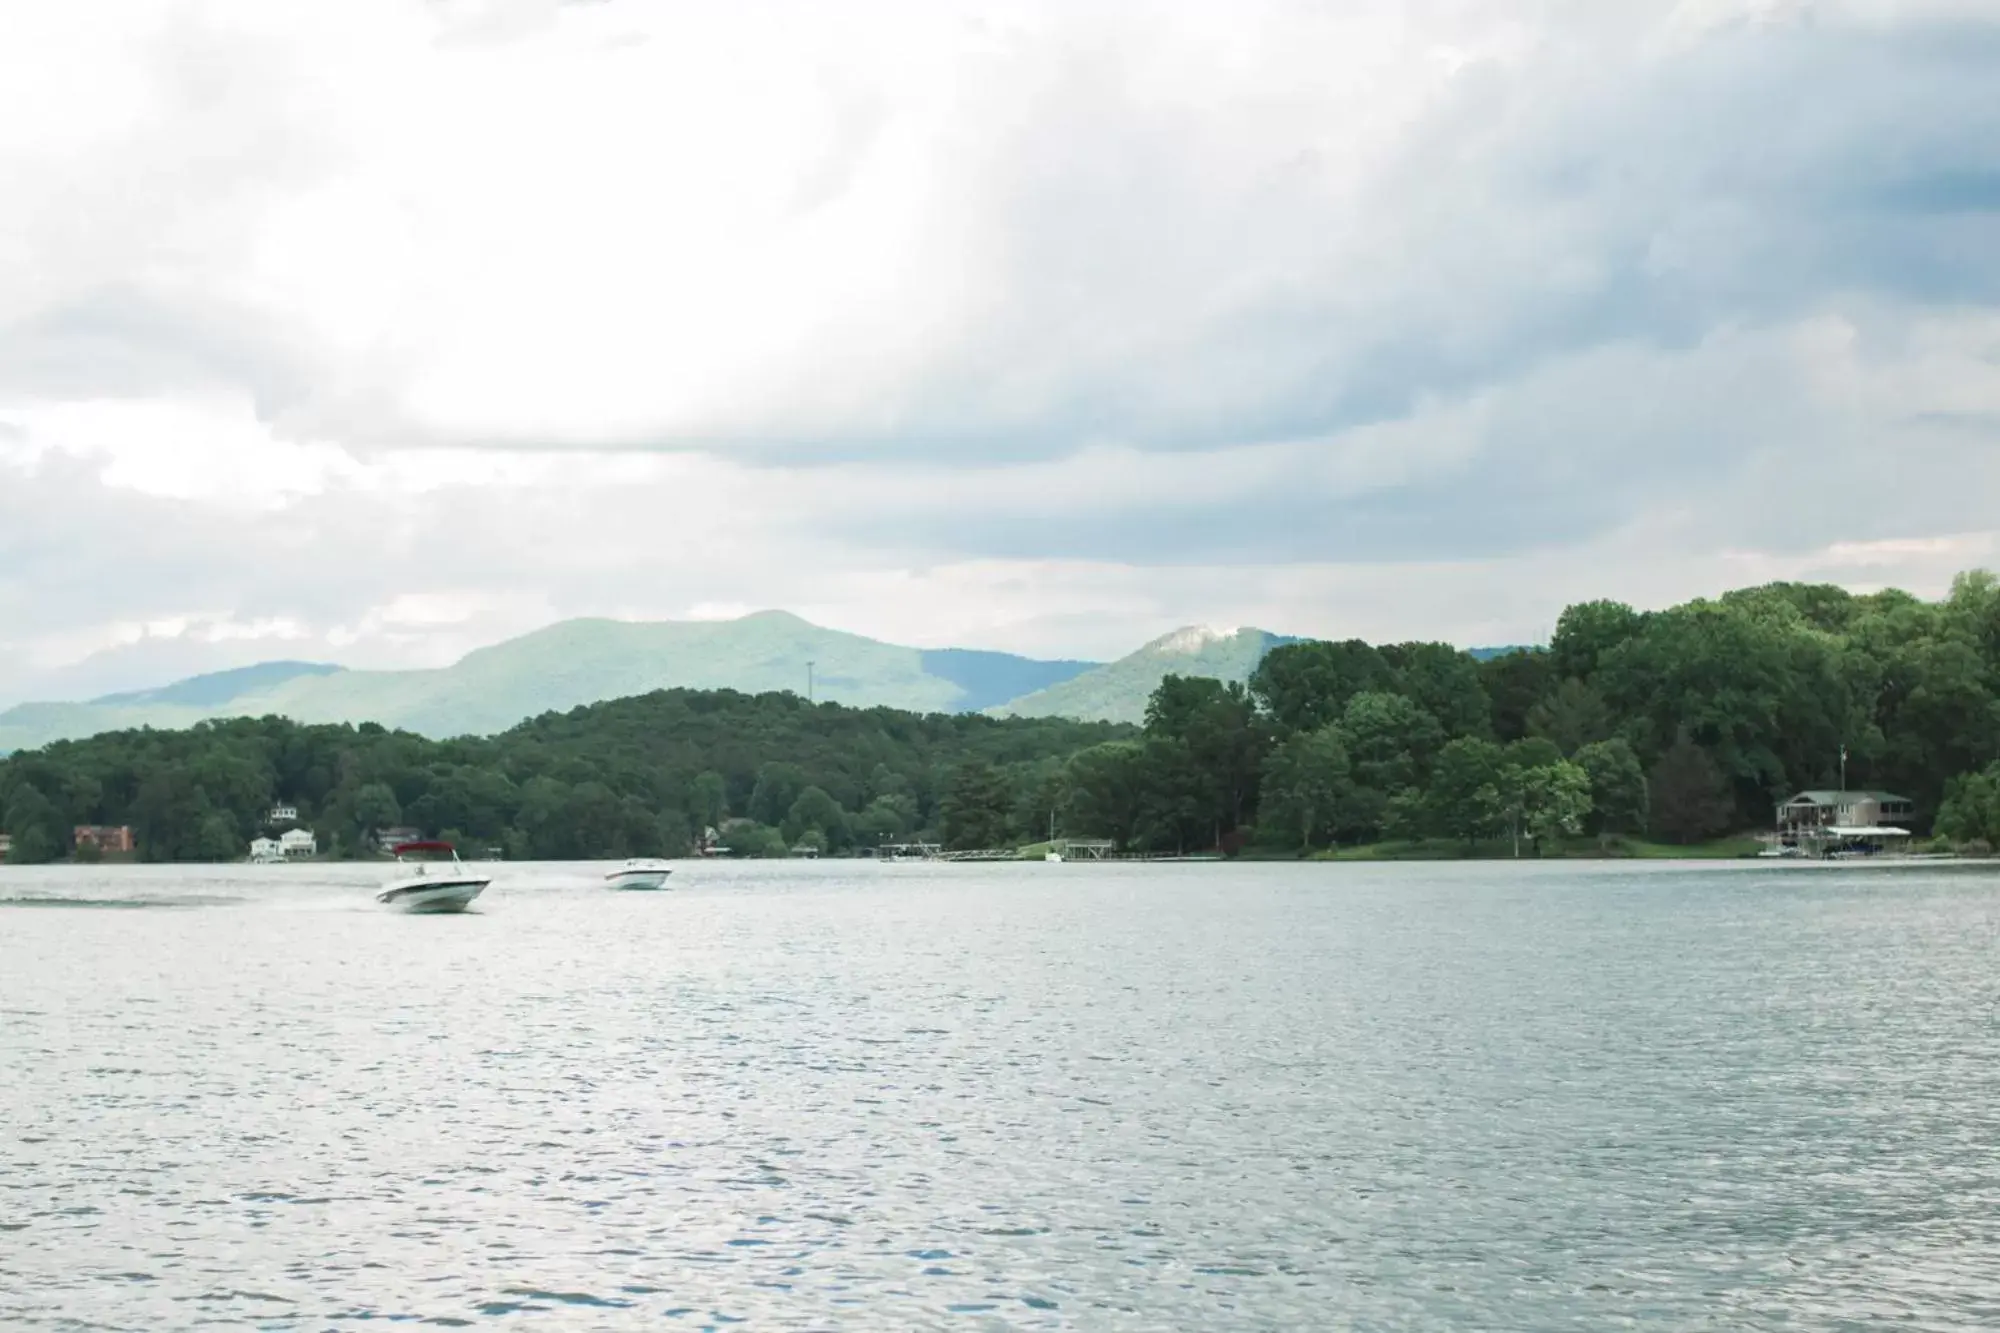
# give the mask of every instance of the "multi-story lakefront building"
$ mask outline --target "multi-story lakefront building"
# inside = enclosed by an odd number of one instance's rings
[[[1806,790],[1777,806],[1777,845],[1811,855],[1825,855],[1840,851],[1879,852],[1905,843],[1912,833],[1898,821],[1907,821],[1914,813],[1914,803],[1908,798],[1882,790]]]

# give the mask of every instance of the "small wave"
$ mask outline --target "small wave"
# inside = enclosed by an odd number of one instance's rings
[[[619,1299],[600,1297],[588,1293],[574,1292],[559,1292],[525,1288],[504,1288],[502,1294],[522,1297],[530,1301],[551,1301],[566,1305],[611,1308],[630,1308],[634,1302]]]
[[[132,910],[154,908],[175,908],[226,905],[242,902],[241,898],[212,896],[182,896],[171,898],[89,898],[43,895],[21,895],[17,896],[0,896],[0,907],[111,909]]]

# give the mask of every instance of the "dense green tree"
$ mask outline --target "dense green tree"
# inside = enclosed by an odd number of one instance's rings
[[[853,819],[852,824],[856,844],[864,848],[873,848],[883,843],[901,841],[916,829],[918,816],[914,800],[907,795],[888,794],[877,797]]]
[[[1276,646],[1264,657],[1250,679],[1250,695],[1283,732],[1289,733],[1316,730],[1340,719],[1352,697],[1365,691],[1388,691],[1396,687],[1395,673],[1380,651],[1363,641],[1351,640],[1343,642],[1307,641]]]
[[[1518,818],[1518,828],[1532,840],[1535,853],[1539,856],[1545,843],[1580,833],[1591,810],[1590,777],[1579,765],[1562,759],[1552,763],[1510,770],[1509,803]]]
[[[569,788],[562,803],[560,818],[545,843],[547,859],[583,859],[594,855],[620,857],[632,854],[627,838],[630,827],[623,802],[607,783],[588,781]]]
[[[690,785],[689,813],[704,828],[718,828],[728,815],[727,800],[727,783],[721,774],[711,769],[697,775]]]
[[[1438,754],[1423,801],[1424,830],[1437,836],[1461,839],[1468,843],[1499,834],[1506,809],[1509,769],[1504,749],[1493,742],[1464,736],[1445,745]]]
[[[778,858],[788,855],[790,845],[779,830],[745,819],[731,819],[720,832],[723,846],[734,859],[755,859]]]
[[[1938,835],[1960,846],[1982,846],[1987,852],[2000,847],[2000,763],[1985,770],[1960,776],[1949,785],[1937,815],[1935,830]]]
[[[1549,653],[1538,649],[1525,649],[1503,653],[1480,664],[1479,671],[1482,686],[1489,699],[1494,739],[1509,744],[1528,734],[1528,714],[1556,684]]]
[[[1624,603],[1602,600],[1572,605],[1559,618],[1550,646],[1551,668],[1558,679],[1590,680],[1608,655],[1639,634],[1646,623],[1646,618]]]
[[[1742,609],[1753,615],[1789,623],[1798,623],[1830,633],[1843,633],[1851,627],[1862,605],[1850,592],[1837,586],[1793,583],[1773,583],[1726,593],[1720,600],[1723,604]]]
[[[1695,843],[1728,830],[1733,812],[1725,776],[1707,752],[1683,735],[1661,756],[1648,776],[1651,832],[1672,843]]]
[[[1447,740],[1462,737],[1487,738],[1491,733],[1491,705],[1485,690],[1479,665],[1469,654],[1443,643],[1404,643],[1385,648],[1380,653],[1393,670],[1393,691],[1405,695],[1437,720]]]
[[[1009,811],[1011,802],[1004,782],[993,766],[982,761],[972,761],[959,766],[953,774],[940,807],[941,833],[947,847],[964,850],[994,848],[1006,845],[1010,839]]]
[[[1350,762],[1354,785],[1352,795],[1340,821],[1341,837],[1371,838],[1379,835],[1391,800],[1400,792],[1426,786],[1432,761],[1443,744],[1443,731],[1434,717],[1403,695],[1366,691],[1351,698],[1339,725]]]
[[[1505,747],[1506,762],[1513,768],[1522,769],[1552,765],[1561,761],[1566,757],[1561,748],[1547,738],[1528,736]]]
[[[392,789],[383,782],[370,782],[356,791],[352,801],[353,824],[364,837],[371,837],[382,830],[400,826],[402,819],[401,807]]]
[[[191,859],[214,861],[233,860],[243,854],[244,847],[237,824],[225,811],[212,809],[202,817],[197,840],[188,850]]]
[[[1352,790],[1350,764],[1338,725],[1329,725],[1295,736],[1275,749],[1265,762],[1259,807],[1259,827],[1281,834],[1303,850],[1325,845],[1333,839],[1339,808]]]
[[[1246,689],[1240,684],[1168,675],[1153,695],[1146,716],[1146,733],[1159,769],[1157,776],[1173,791],[1174,844],[1219,845],[1227,834],[1250,823],[1253,817],[1260,772],[1272,742],[1272,726],[1260,716]],[[1202,809],[1191,815],[1183,814],[1182,797],[1191,793]],[[1191,820],[1208,825],[1206,838],[1184,825]]]
[[[1218,832],[1215,816],[1215,783],[1212,776],[1200,767],[1187,745],[1177,741],[1150,736],[1141,743],[1145,780],[1139,839],[1149,849],[1182,854],[1215,846]]]
[[[211,812],[205,793],[176,771],[161,768],[148,773],[137,788],[133,804],[133,826],[143,858],[160,862],[202,859],[204,822]]]
[[[809,782],[803,767],[794,762],[772,761],[761,765],[757,771],[756,782],[748,803],[748,816],[757,822],[773,826],[780,825]]]
[[[1145,745],[1134,741],[1110,741],[1083,750],[1070,759],[1066,772],[1071,795],[1069,813],[1074,835],[1110,839],[1121,852],[1134,845],[1147,810],[1149,779]]]
[[[1063,830],[1064,816],[1073,798],[1065,762],[1048,760],[1021,771],[1017,792],[1016,825],[1032,839],[1058,836]]]
[[[848,817],[840,805],[822,787],[808,786],[800,793],[787,815],[781,831],[789,842],[797,844],[810,832],[818,835],[818,849],[824,851],[842,851],[851,845],[852,837]]]
[[[61,855],[66,841],[60,813],[46,795],[35,784],[22,782],[7,791],[4,828],[11,835],[12,844],[8,859],[16,864],[36,864],[48,862]]]
[[[1574,754],[1574,762],[1588,774],[1592,809],[1585,831],[1595,834],[1634,834],[1646,831],[1649,801],[1646,779],[1638,758],[1630,745],[1620,737],[1581,746]]]
[[[1550,741],[1565,755],[1573,755],[1586,745],[1607,739],[1615,732],[1615,721],[1600,692],[1578,679],[1572,678],[1564,681],[1529,710],[1526,720],[1528,734]]]
[[[1760,618],[1741,608],[1714,602],[1695,602],[1647,617],[1642,631],[1605,654],[1593,682],[1625,724],[1621,728],[1643,757],[1661,755],[1681,732],[1708,754],[1723,774],[1733,808],[1732,823],[1764,823],[1787,786],[1824,784],[1832,775],[1852,708],[1836,658],[1838,642],[1796,618]]]

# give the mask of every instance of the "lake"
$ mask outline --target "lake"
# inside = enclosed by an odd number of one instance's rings
[[[506,866],[473,915],[409,918],[368,900],[383,866],[0,868],[0,1323],[10,1328],[340,1328],[361,1320],[591,1328],[1590,1329],[2000,1328],[2000,878],[1971,867],[1885,870],[1763,865],[938,865],[682,863],[667,894],[614,894],[594,866]]]

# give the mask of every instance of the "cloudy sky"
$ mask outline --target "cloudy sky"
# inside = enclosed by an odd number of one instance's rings
[[[1566,601],[1608,594],[1649,605],[1781,576],[1940,591],[1956,568],[2000,562],[2000,8],[1990,0],[1375,0],[1011,4],[485,0],[0,4],[0,701],[118,688],[270,657],[425,665],[564,616],[715,617],[771,605],[898,642],[1107,657],[1188,622],[1476,644],[1542,638]]]

